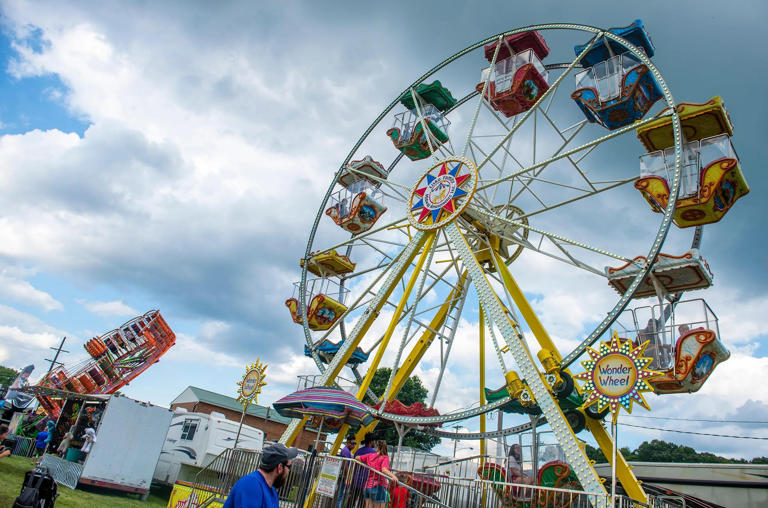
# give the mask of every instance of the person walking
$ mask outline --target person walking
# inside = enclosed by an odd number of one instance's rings
[[[45,452],[53,436],[53,428],[55,425],[51,420],[46,423],[46,430],[38,432],[35,438],[36,441],[35,446],[34,457],[32,461],[33,464],[38,464]]]
[[[239,479],[232,488],[222,508],[279,508],[279,500],[277,490],[285,484],[294,459],[298,454],[298,450],[294,448],[288,448],[282,444],[269,445],[263,449],[259,468],[254,472]]]
[[[387,480],[382,476],[387,476],[397,483],[397,478],[389,469],[390,462],[388,456],[387,443],[383,440],[376,441],[376,452],[357,457],[358,460],[378,473],[369,473],[367,482],[365,486],[364,494],[365,504],[366,508],[383,508],[387,500]]]
[[[363,504],[364,489],[368,478],[368,470],[355,464],[349,465],[352,470],[352,481],[348,486],[345,507],[356,508]],[[375,438],[373,433],[367,433],[363,439],[360,448],[354,454],[354,458],[377,452],[376,449],[371,446],[374,442]]]

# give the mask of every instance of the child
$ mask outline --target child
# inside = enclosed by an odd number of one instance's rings
[[[49,442],[50,434],[46,429],[37,433],[36,438],[34,456],[32,462],[33,464],[37,464],[44,453]]]
[[[389,469],[390,464],[388,454],[386,441],[380,440],[376,442],[376,453],[372,453],[356,457],[360,461],[378,473],[369,473],[364,492],[365,508],[383,508],[387,500],[386,480],[382,477],[386,476],[397,482],[397,478]]]

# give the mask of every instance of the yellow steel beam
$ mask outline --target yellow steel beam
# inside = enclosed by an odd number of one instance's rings
[[[341,359],[337,362],[335,358],[328,367],[331,371],[328,376],[326,385],[331,385],[339,374],[379,314],[379,312],[393,291],[397,284],[393,283],[386,288],[385,292],[375,307],[369,307],[360,319],[364,319],[362,326],[356,336],[350,337],[346,339],[352,342],[351,346],[347,348],[346,352]],[[423,246],[429,235],[421,235],[417,241],[415,247],[401,265],[399,277],[404,275],[416,255]],[[299,431],[303,427],[307,420],[306,416],[301,421],[300,425],[287,436],[284,434],[280,441],[290,447],[298,435]],[[328,373],[327,369],[324,374]]]
[[[376,354],[367,369],[369,369],[359,387],[356,397],[359,400],[363,400],[396,327],[405,308],[409,297],[420,275],[426,261],[429,257],[436,235],[435,231],[423,235],[424,241],[421,254],[418,260],[382,339],[377,348]],[[349,431],[349,425],[344,424],[339,430],[338,434],[330,453],[333,454],[337,453],[344,436]]]
[[[494,250],[494,256],[501,275],[507,290],[512,297],[516,305],[542,348],[550,350],[558,362],[562,362],[562,357],[545,329],[539,320],[533,309],[509,271],[501,256]]]
[[[562,360],[562,356],[553,342],[509,271],[507,266],[499,254],[494,251],[495,259],[506,288],[542,348],[550,351],[559,364]],[[648,499],[639,482],[621,454],[618,453],[616,466],[617,476],[628,495],[637,501],[647,503]],[[610,462],[612,461],[612,441],[608,432],[600,421],[586,417],[587,429],[592,433],[601,449]],[[570,373],[566,368],[565,372]],[[580,387],[576,387],[580,392]]]
[[[408,299],[420,275],[425,263],[428,258],[436,236],[435,231],[425,235],[421,254],[406,286],[386,331],[377,349],[376,355],[369,366],[369,369],[358,390],[356,398],[362,401],[366,394],[375,373],[402,314],[407,304]],[[349,424],[342,424],[329,454],[333,455],[337,454],[343,440],[349,430]],[[304,508],[313,506],[318,479],[316,479],[304,504]],[[362,331],[358,336],[358,344],[364,333]]]
[[[395,398],[437,335],[434,330],[438,330],[442,327],[450,312],[455,305],[466,282],[466,271],[461,276],[455,289],[450,292],[445,301],[438,310],[430,323],[428,328],[423,332],[406,359],[397,371],[387,398],[389,400]],[[374,422],[361,428],[356,435],[357,442],[361,443],[365,435],[373,430],[379,422],[374,420]]]

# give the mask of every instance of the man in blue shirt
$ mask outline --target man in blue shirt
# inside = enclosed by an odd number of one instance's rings
[[[292,465],[292,461],[297,455],[299,451],[295,448],[288,448],[281,444],[274,444],[263,449],[259,468],[252,473],[239,479],[232,488],[223,508],[279,508],[277,489],[284,485]]]

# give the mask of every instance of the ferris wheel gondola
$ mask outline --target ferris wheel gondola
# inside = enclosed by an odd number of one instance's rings
[[[589,492],[605,492],[574,434],[584,426],[604,448],[612,443],[597,413],[579,405],[579,388],[573,386],[568,367],[611,328],[638,291],[660,270],[661,250],[675,216],[676,201],[668,198],[655,221],[632,187],[638,179],[632,160],[640,152],[624,141],[634,130],[663,123],[670,129],[672,161],[665,180],[670,196],[678,196],[684,157],[684,139],[676,103],[647,51],[624,38],[618,29],[607,30],[574,24],[548,24],[512,30],[479,42],[455,54],[420,77],[391,102],[356,143],[330,185],[309,235],[305,258],[340,251],[355,263],[353,272],[324,274],[320,283],[307,277],[311,264],[305,263],[290,312],[304,330],[308,352],[321,372],[320,382],[331,386],[359,347],[368,355],[365,375],[358,379],[358,399],[364,398],[377,367],[392,367],[380,407],[385,409],[417,366],[426,366],[432,407],[448,383],[451,397],[445,397],[439,415],[418,417],[378,412],[391,421],[428,425],[479,417],[481,436],[486,436],[485,413],[517,404],[523,412],[536,412],[553,430],[580,485]],[[615,125],[574,107],[567,76],[600,65],[599,46],[636,63],[627,73],[643,65],[643,83],[651,83],[660,96],[642,103],[634,96],[632,119]],[[382,160],[387,173],[370,178],[386,207],[386,219],[341,241],[337,221],[322,221],[328,206],[336,207],[335,195],[346,187],[342,179],[351,160]],[[616,287],[621,294],[587,333],[576,330],[562,353],[563,338],[550,335],[531,300],[563,292],[558,276],[578,277],[576,301],[594,292],[608,296]],[[344,295],[344,305],[327,328],[312,327],[313,303],[319,294],[334,299]],[[571,35],[579,49],[569,63],[542,64],[540,60],[563,58],[567,53],[550,48],[544,39],[554,30],[559,42]],[[623,219],[634,226],[631,236],[608,235],[605,227],[585,228],[584,223],[598,216],[608,225]],[[621,457],[616,472],[630,495],[643,502],[645,495]],[[480,83],[455,81],[469,67],[485,60],[490,64]],[[459,376],[468,370],[479,371],[479,386],[472,390],[443,373]],[[604,266],[628,264],[634,271],[612,281]],[[339,339],[332,358],[322,356],[322,349],[331,337]],[[281,440],[290,443],[303,423],[295,420]],[[632,150],[624,165],[616,165],[616,154]],[[678,294],[693,287],[668,287]],[[396,148],[381,141],[389,137]],[[582,45],[585,32],[591,39]]]

